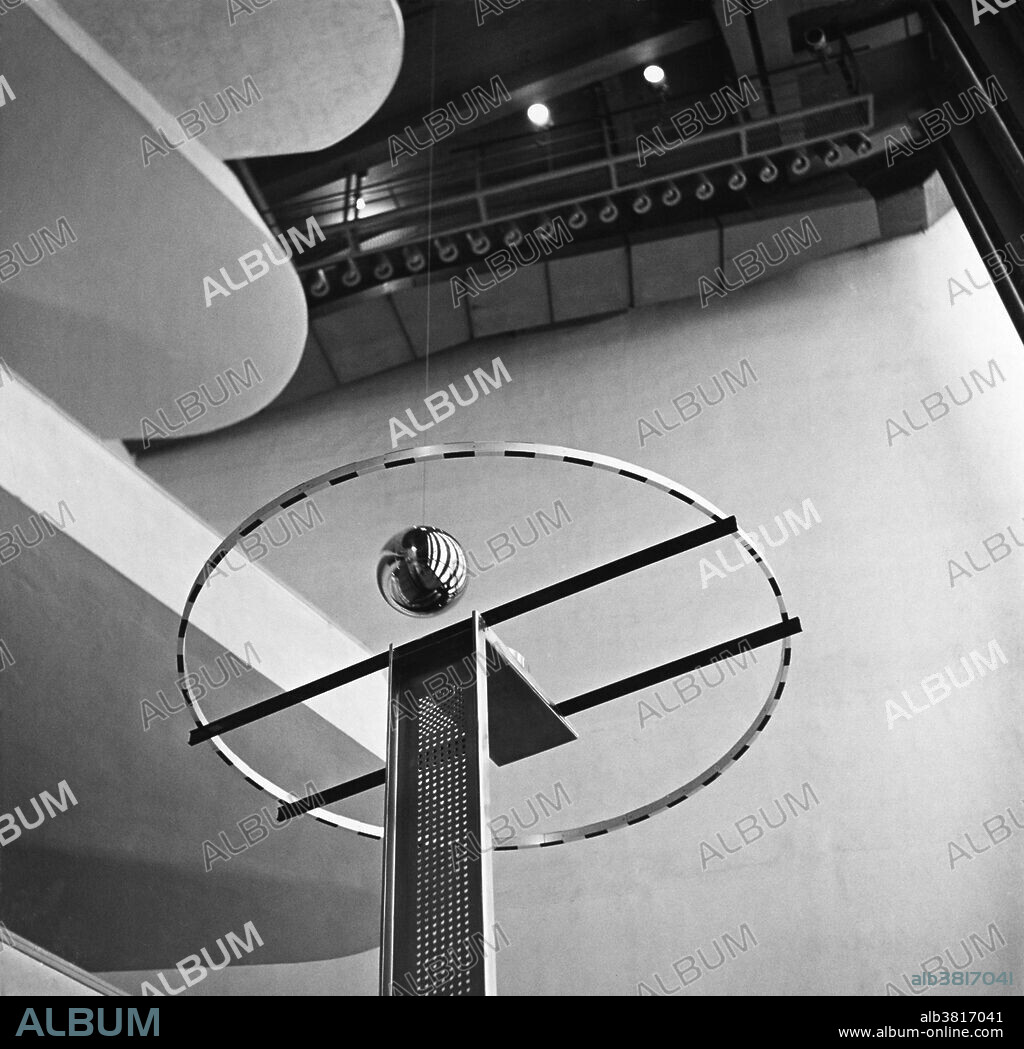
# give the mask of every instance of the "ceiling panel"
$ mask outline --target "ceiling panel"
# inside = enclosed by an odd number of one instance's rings
[[[712,220],[704,220],[680,227],[676,236],[664,239],[653,239],[660,234],[652,234],[650,239],[635,239],[632,245],[632,271],[634,302],[639,306],[689,297],[697,294],[699,276],[711,273],[720,262],[720,233],[718,224]]]
[[[743,283],[743,279],[733,260],[741,252],[754,251],[758,254],[757,263],[766,271],[752,280],[763,279],[803,265],[809,261],[837,253],[879,239],[880,233],[876,201],[867,190],[855,189],[847,192],[840,201],[818,202],[808,201],[798,210],[775,211],[755,217],[734,218],[722,221],[722,253],[725,260],[723,270],[728,281]],[[786,233],[786,229],[812,243],[805,249]],[[761,244],[766,258],[783,258],[777,265],[764,265]],[[814,231],[803,224],[808,218]]]
[[[620,246],[573,256],[566,258],[553,258],[548,262],[553,320],[557,322],[590,316],[598,312],[611,312],[628,308],[631,303],[629,268],[626,247]]]
[[[340,383],[346,383],[408,362],[414,356],[395,310],[388,296],[374,296],[344,308],[312,318],[311,323],[320,345]]]
[[[463,309],[468,302],[471,313],[473,332],[479,337],[535,327],[551,323],[552,318],[545,263],[524,267],[498,284],[478,293],[475,298],[462,300]]]
[[[415,354],[421,358],[427,351],[427,338],[429,330],[429,351],[433,353],[467,341],[471,338],[468,310],[464,299],[458,309],[454,308],[449,280],[440,280],[430,284],[403,289],[395,293],[393,300]]]

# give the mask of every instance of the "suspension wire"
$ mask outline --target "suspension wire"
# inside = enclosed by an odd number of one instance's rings
[[[426,278],[425,345],[424,368],[424,394],[425,400],[429,395],[429,378],[431,323],[431,292],[433,201],[434,151],[431,147],[428,158],[427,203],[427,236],[426,251],[427,255]],[[431,13],[430,112],[433,112],[436,86],[436,38],[437,4]],[[423,467],[421,523],[427,524],[427,473],[429,466],[425,461]]]

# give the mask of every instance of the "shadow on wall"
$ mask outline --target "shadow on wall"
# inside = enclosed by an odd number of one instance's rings
[[[17,613],[4,618],[3,643],[15,660],[4,658],[0,682],[0,708],[4,729],[0,742],[0,813],[22,813],[18,835],[5,819],[1,845],[3,921],[11,931],[91,972],[173,969],[178,960],[212,945],[217,933],[255,923],[265,943],[251,960],[263,964],[336,958],[368,950],[379,943],[380,843],[334,831],[310,820],[300,820],[240,851],[238,821],[264,806],[273,814],[277,807],[203,747],[189,749],[184,741],[192,720],[182,711],[144,730],[140,699],[174,692],[174,639],[179,617],[58,531],[0,568],[0,607]],[[300,711],[295,740],[275,756],[296,774],[313,732],[323,736],[326,723],[311,711]],[[203,843],[223,829],[238,854],[204,867]],[[240,703],[277,689],[255,670],[235,679]],[[356,769],[368,754],[338,731],[330,746],[339,761]],[[25,506],[0,489],[0,522],[14,522],[30,516]],[[220,647],[198,634],[194,665],[214,666]],[[59,800],[51,817],[39,819],[32,801],[46,790]]]
[[[27,847],[4,857],[4,908],[11,916],[8,924],[54,953],[93,973],[133,969],[174,972],[177,961],[206,947],[218,960],[215,939],[229,929],[241,933],[247,922],[256,926],[264,942],[258,951],[232,959],[232,965],[308,962],[345,956],[372,948],[379,942],[379,893],[324,881],[299,882],[284,873],[276,878],[244,871],[220,881],[204,873],[191,852],[186,870],[177,864],[155,864],[140,858],[85,856],[80,853]],[[368,841],[361,843],[375,874],[379,875],[379,846]],[[339,836],[318,825],[314,829],[335,845]],[[310,843],[293,843],[297,851],[311,855]],[[310,869],[330,869],[328,857],[323,864],[313,863]]]

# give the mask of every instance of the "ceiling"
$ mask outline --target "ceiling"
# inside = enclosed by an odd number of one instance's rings
[[[883,138],[926,106],[933,65],[925,23],[903,0],[859,0],[811,5],[800,0],[774,0],[755,9],[686,0],[613,0],[522,2],[487,0],[374,0],[293,8],[269,1],[231,23],[206,13],[185,26],[180,13],[160,19],[149,6],[118,19],[94,0],[39,1],[38,14],[85,62],[74,90],[65,76],[59,111],[76,111],[66,94],[105,96],[75,119],[102,123],[88,134],[98,178],[71,180],[66,207],[89,188],[80,209],[104,218],[89,237],[121,248],[66,253],[19,279],[15,304],[54,301],[53,282],[103,297],[78,271],[102,263],[113,275],[101,286],[168,313],[156,326],[123,322],[109,338],[111,363],[127,356],[138,366],[113,384],[90,357],[78,383],[66,382],[72,326],[96,311],[94,302],[55,317],[7,357],[24,375],[102,435],[127,439],[136,452],[179,431],[140,419],[139,402],[164,411],[250,358],[276,377],[180,433],[183,440],[477,339],[557,325],[696,295],[699,276],[730,268],[732,254],[814,214],[828,229],[820,254],[926,227],[936,213],[927,186],[935,161],[925,154],[889,168]],[[138,142],[112,125],[105,109],[150,130],[226,84],[241,85],[247,69],[260,69],[265,99],[143,168],[120,155]],[[256,214],[280,237],[318,225],[324,238],[261,283],[211,310],[194,273],[213,274],[251,250]],[[495,254],[541,228],[566,231],[554,247],[485,294],[456,295],[459,285],[484,286]],[[248,213],[233,247],[223,248],[227,220],[197,217],[210,183]],[[56,94],[40,89],[19,108],[25,132],[60,122],[40,119],[38,109]],[[526,109],[539,101],[550,109],[549,127],[531,125]],[[692,114],[702,130],[685,144],[677,137]],[[141,210],[154,230],[123,229]],[[651,63],[665,72],[657,86],[643,76]],[[161,204],[191,186],[192,203]],[[123,391],[124,405],[110,406],[110,387]],[[108,187],[111,199],[97,206],[97,186]],[[23,83],[39,73],[13,66]],[[127,192],[140,206],[116,207]],[[165,251],[148,250],[157,235]]]
[[[374,116],[349,137],[319,152],[248,159],[232,165],[273,231],[317,218],[327,240],[297,262],[310,310],[311,328],[300,366],[275,408],[475,339],[572,321],[697,294],[697,275],[728,265],[729,251],[744,248],[743,231],[803,218],[810,206],[839,214],[844,233],[830,240],[832,251],[927,226],[924,185],[934,168],[930,158],[888,169],[882,145],[885,130],[896,127],[927,99],[928,43],[912,4],[891,0],[811,4],[798,0],[776,0],[744,15],[742,6],[660,0],[484,4],[482,0],[411,0],[401,4],[406,50],[393,91]],[[453,280],[483,282],[489,255],[517,236],[573,217],[570,240],[487,295],[458,298]],[[701,134],[678,149],[671,118],[689,107],[708,119]],[[539,130],[526,117],[527,108],[537,101],[549,106],[551,125]],[[642,74],[650,62],[663,68],[665,81],[653,87]],[[706,178],[714,189],[709,197],[695,191]],[[445,124],[453,107],[466,124]],[[819,30],[827,43],[824,52],[812,48]]]
[[[142,440],[171,432],[195,434],[243,420],[274,400],[292,378],[306,342],[308,322],[302,284],[291,265],[268,265],[261,255],[269,237],[255,207],[221,159],[279,148],[313,148],[349,133],[376,110],[389,91],[401,60],[402,24],[391,0],[311,1],[301,10],[283,3],[231,28],[223,5],[93,3],[88,0],[40,1],[7,7],[0,25],[5,83],[0,159],[5,189],[0,215],[0,251],[4,322],[0,336],[0,359],[102,438]],[[352,85],[328,72],[295,74],[294,53],[301,52],[323,71],[347,54]],[[219,122],[187,141],[181,132],[187,108],[200,105]],[[257,70],[263,97],[248,96],[248,72]],[[231,294],[210,293],[212,280],[224,290],[231,268]],[[374,54],[373,70],[359,73],[367,54]],[[245,276],[242,258],[257,259]]]
[[[62,0],[60,7],[88,37],[162,105],[172,117],[200,107],[207,100],[213,117],[201,133],[204,145],[221,157],[243,157],[321,149],[350,135],[376,112],[393,87],[402,59],[403,25],[393,0],[303,0],[300,17],[296,6],[269,0],[209,4],[203,0],[178,0],[173,4],[140,4],[130,0]],[[229,87],[251,99],[258,97],[258,107],[250,116],[227,95]],[[248,77],[256,89],[244,86]]]

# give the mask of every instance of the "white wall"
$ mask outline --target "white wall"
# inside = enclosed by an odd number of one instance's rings
[[[144,461],[153,477],[224,532],[268,498],[316,472],[390,448],[388,420],[436,390],[500,355],[513,381],[424,434],[423,442],[511,439],[563,444],[620,456],[674,477],[755,528],[810,498],[822,521],[768,554],[791,608],[804,621],[779,714],[741,762],[690,801],[631,830],[573,846],[496,856],[497,916],[511,942],[499,955],[499,989],[506,994],[633,994],[640,980],[679,987],[672,964],[689,975],[688,994],[880,994],[930,957],[997,926],[1004,942],[989,968],[1009,971],[1021,961],[1020,830],[988,851],[950,867],[949,841],[988,843],[981,822],[1010,806],[1021,820],[1019,781],[1023,553],[1017,552],[951,588],[947,561],[967,549],[981,565],[983,539],[1021,519],[1022,417],[1020,344],[991,287],[949,303],[948,277],[984,271],[959,218],[953,213],[927,233],[849,253],[708,305],[669,304],[582,326],[489,341],[411,366]],[[684,508],[581,468],[498,463],[493,470],[431,468],[425,516],[486,555],[486,539],[561,497],[574,522],[476,580],[459,614],[698,523]],[[770,620],[770,601],[750,569],[702,585],[696,556],[601,596],[503,631],[557,698]],[[579,716],[580,742],[495,775],[494,812],[503,813],[561,782],[573,804],[541,823],[543,829],[625,808],[683,781],[733,741],[758,705],[769,674],[761,665],[655,724],[638,725],[636,696]],[[372,648],[410,627],[391,618],[372,588],[372,555],[389,533],[421,516],[420,476],[391,470],[386,478],[342,491],[349,523],[319,536],[316,557],[283,556],[273,570]],[[670,417],[672,399],[745,358],[760,380],[668,434],[639,446],[637,418]],[[1006,378],[919,432],[887,442],[886,421],[907,409],[921,426],[921,399],[994,360]],[[730,856],[701,865],[700,842],[737,841],[735,822],[809,783],[819,803]],[[932,708],[920,680],[995,639],[1008,662]],[[758,945],[697,980],[685,959],[700,947],[713,965],[725,932],[737,939],[745,922]],[[922,712],[888,725],[885,706],[906,688]]]

